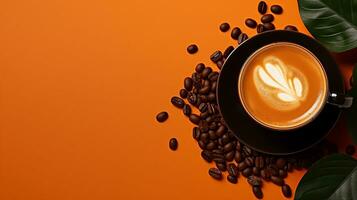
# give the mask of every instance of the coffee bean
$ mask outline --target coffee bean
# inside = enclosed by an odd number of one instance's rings
[[[226,127],[222,125],[217,129],[216,133],[220,138],[226,131]]]
[[[215,92],[216,91],[217,83],[218,82],[214,81],[211,86],[211,92]]]
[[[205,143],[201,140],[198,141],[199,147],[203,150],[207,149],[206,148],[206,147]]]
[[[244,33],[241,33],[238,38],[238,44],[240,44],[244,42],[244,41],[248,39],[248,35]]]
[[[211,72],[208,77],[209,80],[212,81],[212,82],[217,80],[219,75],[219,73],[217,72]]]
[[[200,121],[200,117],[199,116],[195,114],[191,114],[189,117],[189,119],[193,124],[198,125]]]
[[[248,167],[246,163],[244,161],[239,163],[238,162],[238,167],[239,171],[243,171],[244,170]]]
[[[271,176],[271,181],[275,184],[279,186],[285,185],[284,184],[284,180],[282,178],[275,176]]]
[[[237,177],[239,174],[239,173],[238,169],[234,163],[229,163],[231,164],[228,164],[227,170],[229,174],[229,175]]]
[[[280,169],[281,169],[285,166],[286,162],[286,160],[282,158],[279,158],[276,162],[276,166]]]
[[[202,71],[201,76],[203,78],[209,77],[207,76],[212,72],[212,68],[208,67],[207,67]]]
[[[219,149],[216,149],[212,150],[212,153],[219,154],[223,159],[223,155],[224,151]]]
[[[209,130],[209,126],[207,121],[201,120],[199,124],[199,129],[200,127],[201,132],[207,132]]]
[[[264,166],[264,159],[260,156],[258,157],[256,157],[255,160],[255,165],[258,169],[262,169]]]
[[[261,14],[265,14],[267,10],[267,6],[266,2],[262,1],[260,1],[258,5],[258,12]]]
[[[206,112],[207,111],[207,107],[208,107],[206,103],[201,103],[199,106],[199,111],[202,112]]]
[[[190,116],[192,111],[191,107],[187,104],[185,104],[183,108],[183,111],[184,115],[189,116]]]
[[[267,181],[270,180],[271,175],[269,170],[265,169],[262,169],[260,172],[261,177],[265,180]]]
[[[208,86],[204,87],[199,90],[199,94],[206,94],[210,92],[210,88],[211,87]]]
[[[210,152],[206,150],[203,150],[201,153],[201,157],[205,160],[210,163],[212,162],[212,157]]]
[[[236,143],[236,150],[240,151],[242,147],[241,148],[241,144],[238,140]]]
[[[247,146],[244,146],[242,152],[243,150],[244,156],[250,156],[252,154],[252,150]]]
[[[200,129],[198,127],[194,127],[192,132],[194,132],[192,134],[194,139],[198,140],[200,137],[200,133],[201,135]]]
[[[258,24],[257,27],[257,33],[261,33],[265,31],[265,29],[263,25],[264,24]]]
[[[224,61],[222,60],[218,60],[220,61],[217,61],[216,65],[218,69],[221,69],[223,67]]]
[[[232,152],[228,152],[225,156],[226,161],[230,162],[233,161],[235,153],[234,151],[230,151]]]
[[[175,107],[180,108],[182,109],[185,104],[185,102],[179,97],[174,96],[174,97],[171,98],[171,102]]]
[[[247,178],[247,182],[252,186],[261,186],[262,184],[262,180],[259,178],[255,176],[250,176]]]
[[[227,179],[230,183],[236,184],[238,182],[238,178],[235,176],[229,175],[228,174]]]
[[[216,162],[216,166],[219,170],[224,172],[225,171],[227,170],[226,163],[224,162]]]
[[[257,24],[257,23],[254,19],[248,18],[245,20],[245,25],[251,28],[256,28]]]
[[[223,54],[223,57],[226,58],[229,56],[234,49],[234,47],[232,46],[228,46],[225,50]]]
[[[263,198],[263,193],[261,189],[261,187],[255,186],[253,187],[251,188],[253,188],[253,192],[256,197],[256,198],[261,199]]]
[[[166,112],[161,112],[156,115],[156,120],[161,123],[167,120],[168,118],[168,113]]]
[[[272,23],[264,23],[263,25],[265,30],[274,30],[275,28],[274,24]]]
[[[234,148],[234,147],[233,143],[229,143],[225,145],[224,146],[223,148],[225,152],[229,152],[233,150]]]
[[[271,14],[266,14],[261,17],[261,22],[264,23],[268,23],[274,21],[274,16]]]
[[[282,187],[282,192],[285,197],[290,198],[292,196],[292,192],[290,186],[286,184],[285,183]]]
[[[298,29],[294,26],[290,25],[287,25],[287,27],[286,25],[284,29],[286,30],[293,31],[298,31]]]
[[[284,178],[288,177],[287,176],[287,172],[285,170],[281,169],[280,169],[278,173],[279,175],[279,177]]]
[[[272,5],[270,9],[272,13],[277,14],[281,14],[283,12],[283,8],[279,5]]]
[[[171,150],[175,151],[178,147],[178,143],[176,138],[171,138],[169,141],[169,146]]]
[[[197,101],[197,95],[193,93],[189,93],[187,98],[188,102],[192,105],[195,105]]]
[[[204,142],[205,143],[207,143],[209,139],[209,137],[208,133],[201,133],[200,136],[200,140]]]
[[[239,36],[242,32],[240,28],[236,27],[232,29],[231,33],[231,37],[235,40],[237,40]]]
[[[222,23],[219,28],[221,31],[222,32],[226,32],[230,29],[230,25],[229,24],[225,22],[226,23]]]
[[[276,165],[272,165],[274,164],[270,165],[269,165],[267,169],[269,170],[273,177],[274,176],[278,176],[279,174],[278,170],[279,170]]]
[[[222,178],[222,174],[220,170],[216,168],[210,168],[209,171],[209,175],[215,179],[217,180],[221,180]]]
[[[350,144],[348,145],[347,145],[345,150],[346,154],[350,155],[354,155],[356,151],[355,146],[351,144]]]
[[[252,175],[252,168],[247,168],[242,171],[242,175],[245,177],[248,177]]]
[[[206,146],[207,151],[208,150],[212,150],[212,149],[216,148],[216,144],[215,143],[211,141],[212,142],[209,142]]]
[[[254,161],[252,157],[246,157],[245,159],[245,163],[250,167],[252,167],[254,165]]]
[[[208,94],[207,98],[210,102],[214,102],[216,100],[216,96],[214,92],[213,94],[212,92]]]
[[[187,91],[191,91],[193,87],[193,82],[192,78],[188,77],[187,76],[184,80],[184,86]]]
[[[218,50],[214,52],[210,57],[210,58],[212,62],[216,63],[223,58],[223,55],[221,51]]]
[[[201,73],[205,67],[206,66],[202,63],[200,63],[196,65],[195,70],[197,73]]]
[[[187,98],[188,92],[186,89],[181,89],[179,93],[181,98]]]
[[[196,44],[192,44],[187,47],[187,51],[189,54],[193,54],[197,52],[198,50],[198,46]]]
[[[234,160],[238,163],[242,160],[241,153],[238,151],[236,151],[234,156]]]

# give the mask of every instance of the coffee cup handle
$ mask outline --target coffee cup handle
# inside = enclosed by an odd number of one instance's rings
[[[352,106],[353,102],[353,97],[344,95],[345,94],[330,93],[327,103],[338,107],[341,108],[350,108]]]

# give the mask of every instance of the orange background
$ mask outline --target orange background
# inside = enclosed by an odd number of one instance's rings
[[[259,18],[257,7],[258,0],[201,1],[183,0],[176,1],[158,0],[145,1],[141,0],[120,1],[108,0],[99,1],[87,0],[36,0],[26,1],[13,0],[0,2],[0,200],[24,200],[159,199],[255,199],[245,179],[240,179],[237,185],[212,180],[206,172],[210,166],[200,158],[198,146],[192,138],[192,126],[180,111],[171,106],[169,100],[182,86],[183,78],[191,74],[196,63],[203,62],[209,64],[209,55],[216,49],[224,50],[226,46],[236,44],[227,33],[222,33],[217,29],[220,23],[226,21],[233,26],[239,26],[251,36],[256,32],[243,26],[245,17]],[[294,24],[303,32],[307,32],[300,19],[296,1],[275,0],[271,2],[282,4],[285,10],[284,14],[276,17],[276,27],[281,28],[287,24]],[[266,183],[263,188],[265,199],[279,200],[283,198],[279,187]],[[170,114],[169,120],[163,124],[155,122],[155,114],[166,109]],[[287,182],[294,188],[304,173],[300,171],[289,175]],[[168,151],[168,139],[176,136],[179,141],[179,150],[175,152]],[[200,50],[196,55],[188,55],[185,51],[189,43],[198,43]],[[344,65],[343,74],[348,77],[352,68]]]

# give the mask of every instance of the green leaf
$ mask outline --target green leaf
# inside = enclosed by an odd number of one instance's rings
[[[343,52],[357,47],[357,0],[299,0],[299,6],[300,14],[304,23],[312,35],[322,43],[325,47],[334,52]]]
[[[353,96],[354,98],[353,104],[351,108],[347,111],[347,123],[348,131],[350,134],[354,143],[357,144],[357,64],[354,68],[353,74],[354,86],[349,93],[349,95]]]
[[[295,200],[357,200],[357,160],[349,156],[342,154],[335,154],[330,156],[329,156],[322,159],[313,165],[300,181],[295,194]]]

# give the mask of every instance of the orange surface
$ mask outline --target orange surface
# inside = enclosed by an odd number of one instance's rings
[[[147,1],[139,0],[122,1],[106,0],[102,1],[82,0],[36,0],[26,1],[13,0],[1,2],[0,10],[0,200],[26,200],[157,199],[254,199],[250,188],[243,178],[237,185],[212,180],[206,173],[210,165],[200,159],[198,147],[191,137],[191,125],[179,111],[170,105],[169,98],[181,88],[183,77],[191,74],[194,65],[201,61],[209,63],[209,55],[216,49],[223,49],[230,44],[236,44],[228,35],[218,31],[218,25],[225,20],[233,26],[240,26],[251,35],[255,32],[242,26],[246,16],[258,18],[257,1],[232,0],[220,2],[182,0],[178,1],[156,0]],[[306,32],[299,17],[296,1],[277,0],[272,2],[282,4],[285,9],[284,15],[276,17],[276,27],[281,28],[287,24],[296,24],[301,31]],[[278,200],[283,199],[280,188],[268,183],[263,186],[265,199]],[[170,111],[170,119],[164,124],[155,123],[155,114],[162,110]],[[192,42],[199,44],[200,50],[197,55],[186,55],[185,50],[187,45]],[[180,144],[179,149],[176,153],[168,150],[169,137],[178,137]],[[304,172],[295,172],[289,176],[287,181],[294,189]],[[350,74],[350,67],[344,67],[344,75]]]

